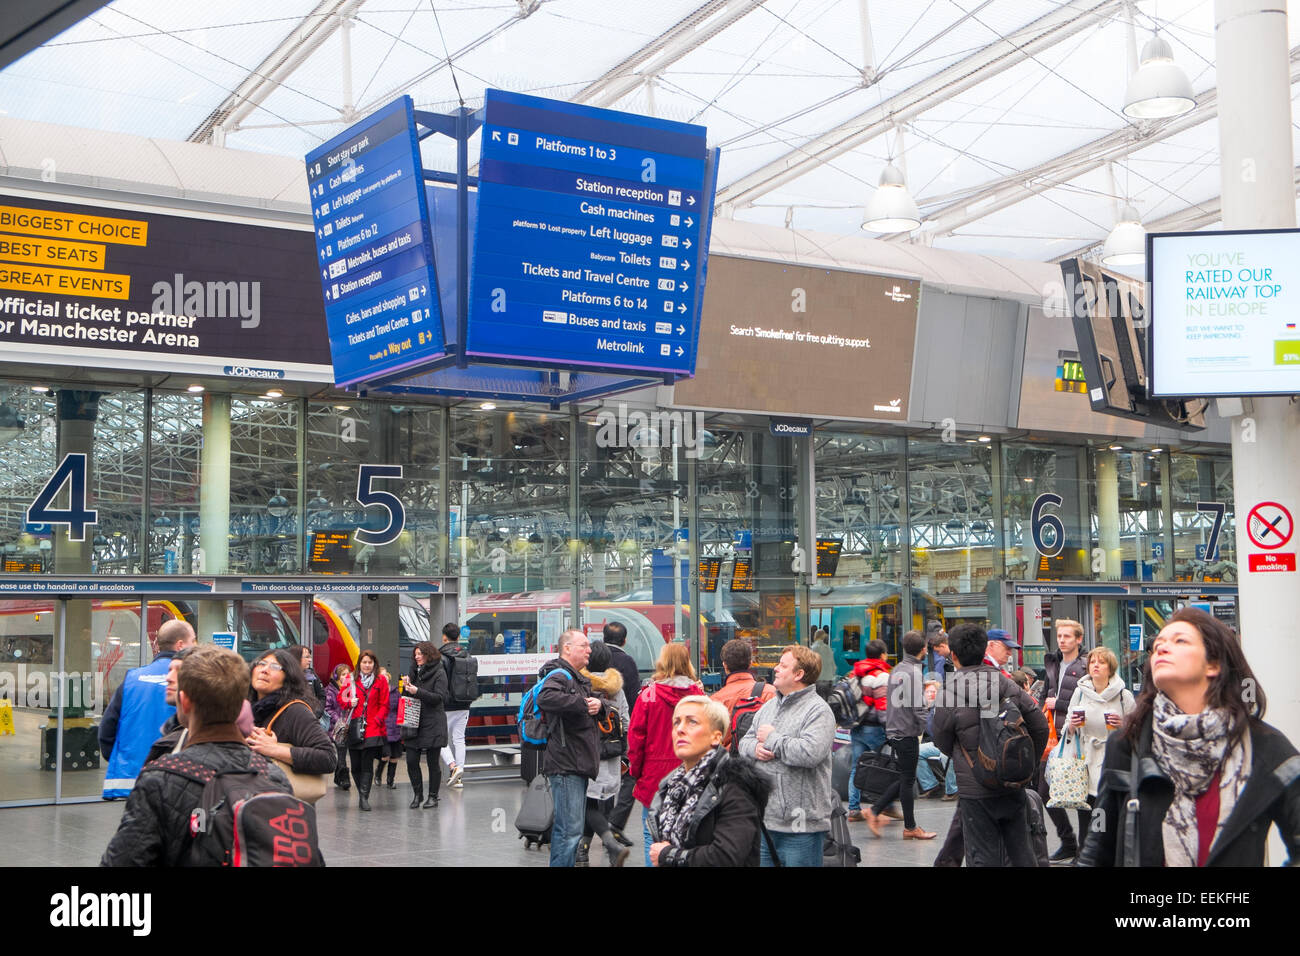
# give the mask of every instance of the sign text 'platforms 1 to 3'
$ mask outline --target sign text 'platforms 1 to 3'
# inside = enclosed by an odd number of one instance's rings
[[[698,308],[715,179],[703,127],[489,90],[485,106],[467,350],[470,355],[580,367],[608,367],[658,373],[693,375],[698,337]]]
[[[306,159],[320,270],[336,385],[349,386],[439,357],[445,350],[413,103],[404,96],[309,154]]]

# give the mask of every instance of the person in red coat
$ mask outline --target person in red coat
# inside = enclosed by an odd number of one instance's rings
[[[632,711],[628,733],[629,773],[637,781],[633,794],[643,807],[643,829],[646,866],[650,866],[650,847],[652,842],[648,824],[648,809],[656,796],[660,782],[682,763],[674,751],[672,717],[676,704],[685,697],[705,693],[698,682],[686,646],[682,644],[666,644],[661,651],[652,679],[642,687]]]
[[[374,762],[383,755],[387,740],[386,731],[390,691],[388,682],[380,674],[376,655],[369,650],[361,652],[353,685],[356,702],[349,719],[365,718],[364,740],[356,741],[349,731],[348,745],[353,775],[359,791],[359,809],[365,811],[371,810],[368,800],[374,776]]]

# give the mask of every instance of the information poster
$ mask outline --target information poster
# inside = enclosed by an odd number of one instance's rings
[[[1152,394],[1163,397],[1198,397],[1300,393],[1300,230],[1263,232],[1218,232],[1150,235],[1148,269]]]

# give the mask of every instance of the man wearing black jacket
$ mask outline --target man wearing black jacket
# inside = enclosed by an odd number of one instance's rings
[[[590,642],[583,631],[567,630],[560,637],[559,657],[545,664],[538,675],[543,687],[537,694],[537,703],[545,718],[547,742],[542,768],[550,785],[554,806],[554,820],[551,838],[550,865],[554,867],[574,867],[577,848],[583,834],[588,781],[596,779],[599,767],[599,736],[594,719],[606,705],[593,695],[590,683],[581,673],[590,659]]]
[[[1002,867],[1005,856],[1013,866],[1037,866],[1028,828],[1026,794],[1020,790],[993,790],[985,787],[974,775],[973,765],[978,753],[981,718],[995,716],[1002,700],[1011,699],[1019,707],[1035,753],[1042,753],[1048,739],[1048,728],[1045,716],[1031,696],[997,668],[983,663],[988,642],[986,631],[975,625],[962,624],[951,630],[948,641],[959,670],[943,689],[941,706],[936,707],[933,720],[933,738],[940,751],[955,759],[961,824],[968,867]]]
[[[612,665],[623,677],[623,688],[630,712],[635,704],[641,685],[640,675],[635,660],[624,650],[628,631],[621,622],[611,621],[603,626],[604,641],[611,652]],[[621,778],[619,792],[613,809],[608,818],[612,825],[615,838],[624,846],[633,846],[623,833],[635,801],[633,796],[636,780],[625,772]]]
[[[1058,735],[1063,729],[1070,703],[1079,679],[1087,674],[1087,658],[1080,653],[1084,634],[1081,623],[1072,620],[1060,619],[1055,622],[1055,629],[1058,653],[1047,653],[1044,658],[1046,678],[1043,688],[1043,706],[1053,719]],[[1047,811],[1054,825],[1061,845],[1050,858],[1052,862],[1065,862],[1074,858],[1085,836],[1082,832],[1077,839],[1072,828],[1068,811],[1050,806]],[[1037,790],[1046,802],[1050,797],[1043,767],[1041,766]]]

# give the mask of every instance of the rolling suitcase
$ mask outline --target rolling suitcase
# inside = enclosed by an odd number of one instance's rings
[[[554,804],[548,780],[544,775],[537,775],[528,785],[519,811],[516,817],[515,824],[520,838],[525,840],[525,849],[531,849],[535,844],[539,849],[549,843],[554,819]]]
[[[530,784],[533,780],[540,773],[543,756],[545,752],[545,746],[532,744],[521,740],[520,747],[520,762],[521,776],[525,784]]]

